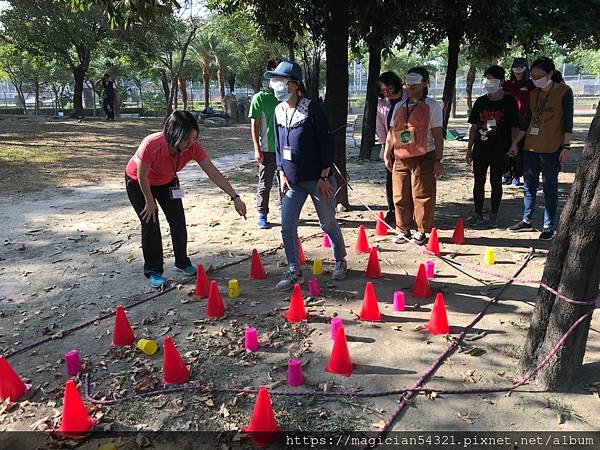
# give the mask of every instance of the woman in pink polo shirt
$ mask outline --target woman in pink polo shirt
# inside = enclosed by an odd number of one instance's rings
[[[169,223],[175,259],[175,268],[189,276],[195,276],[196,270],[187,255],[187,234],[185,216],[182,202],[183,192],[180,187],[177,172],[183,169],[190,160],[195,160],[210,179],[230,197],[239,215],[246,217],[246,206],[221,172],[213,165],[201,144],[197,142],[199,127],[193,115],[187,111],[176,111],[167,119],[162,132],[154,133],[145,138],[127,165],[125,178],[128,197],[141,222],[142,228],[142,247],[144,258],[144,274],[150,281],[152,287],[158,288],[164,284],[162,239],[158,219],[158,202]]]

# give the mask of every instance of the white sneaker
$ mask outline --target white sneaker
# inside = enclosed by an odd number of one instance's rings
[[[398,233],[394,236],[393,241],[393,243],[397,244],[401,244],[408,243],[411,239],[412,236],[410,231],[408,231],[404,233]]]
[[[331,276],[332,280],[342,280],[346,278],[347,274],[347,262],[344,260],[340,261],[336,261],[334,269]]]
[[[281,291],[289,290],[296,284],[304,284],[304,278],[302,273],[295,273],[288,270],[283,275],[282,279],[277,283],[276,288]]]

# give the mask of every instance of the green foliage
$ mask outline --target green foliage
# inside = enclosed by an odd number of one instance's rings
[[[180,8],[179,2],[175,0],[54,0],[58,3],[63,3],[71,8],[74,13],[82,13],[93,8],[95,6],[102,6],[112,29],[121,28],[126,29],[135,23],[148,22],[170,14],[174,8]]]
[[[584,49],[578,49],[569,56],[569,60],[573,63],[577,65],[579,70],[586,74],[600,76],[600,50]]]

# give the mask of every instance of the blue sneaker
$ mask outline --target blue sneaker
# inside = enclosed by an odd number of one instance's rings
[[[166,279],[158,272],[152,272],[150,276],[150,283],[153,288],[159,288],[166,283]]]
[[[516,177],[512,179],[512,186],[521,186],[523,185],[520,180],[521,179]]]
[[[512,180],[511,178],[507,177],[503,177],[502,179],[502,183],[503,185],[507,185],[511,184]]]
[[[268,228],[267,215],[268,214],[260,213],[259,216],[257,223],[257,228],[262,229],[266,229]]]
[[[182,269],[177,267],[175,267],[176,270],[183,273],[188,276],[196,276],[197,270],[193,265],[191,265],[187,267]]]

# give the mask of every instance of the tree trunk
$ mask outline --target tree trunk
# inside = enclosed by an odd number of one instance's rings
[[[455,87],[453,95],[452,109],[451,116],[454,120],[457,116],[457,91],[456,87]]]
[[[188,100],[187,87],[185,78],[181,75],[179,75],[178,80],[178,87],[181,95],[181,99],[183,104],[183,109],[186,110],[188,109]]]
[[[546,261],[543,277],[544,282],[565,296],[579,300],[590,300],[597,297],[600,278],[600,104],[592,123],[568,200],[562,212],[553,244]],[[580,318],[594,309],[594,305],[586,306],[573,305],[557,298],[551,293],[540,287],[521,361],[521,368],[526,371],[536,366],[552,348],[563,334]],[[567,391],[576,384],[585,353],[591,318],[580,324],[566,341],[557,354],[538,374],[538,382],[546,389],[553,391]]]
[[[35,106],[34,110],[36,116],[40,114],[40,104],[39,106],[40,100],[40,86],[39,77],[35,75],[34,79],[35,99]]]
[[[137,81],[136,84],[138,88],[139,95],[141,107],[141,112],[140,116],[143,116],[144,106],[144,104],[142,94],[142,82],[140,79],[138,83]]]
[[[472,98],[473,86],[475,81],[476,75],[476,69],[474,66],[470,66],[467,75],[466,85],[467,105],[467,115],[469,115],[472,109]]]
[[[294,44],[293,42],[289,42],[287,45],[289,61],[295,62],[295,51]]]
[[[320,71],[321,53],[321,45],[315,42],[312,51],[307,50],[306,45],[302,49],[302,57],[305,69],[305,77],[307,93],[308,97],[314,100],[319,100]]]
[[[217,77],[219,85],[220,98],[223,111],[225,108],[225,77],[221,66],[220,63],[217,67]]]
[[[165,99],[165,103],[166,105],[169,100],[170,92],[169,81],[167,77],[165,72],[163,72],[160,79],[161,83],[161,89],[164,95]]]
[[[360,151],[359,156],[360,159],[366,159],[370,158],[372,148],[375,142],[376,120],[378,99],[377,92],[377,83],[381,68],[381,60],[382,44],[380,40],[379,42],[371,44],[368,48],[369,52],[369,62],[367,88],[363,120]]]
[[[73,111],[71,115],[72,118],[84,118],[83,105],[83,88],[86,74],[87,70],[87,65],[81,64],[72,69],[74,80],[73,107]]]
[[[448,31],[448,63],[443,93],[443,129],[444,137],[446,134],[447,127],[451,112],[455,91],[456,79],[456,75],[458,67],[458,60],[460,48],[460,41],[462,34],[455,29],[449,28]]]
[[[336,0],[326,0],[326,24],[325,41],[327,65],[326,69],[326,81],[327,89],[325,103],[331,129],[334,133],[332,137],[335,149],[335,162],[343,177],[347,179],[346,160],[346,141],[345,125],[347,121],[348,105],[348,49],[349,27],[349,2]],[[350,207],[348,199],[348,190],[344,180],[336,173],[339,190],[337,198],[337,202],[348,208]]]
[[[203,71],[204,96],[204,104],[206,110],[210,105],[210,75],[209,70],[205,68]]]

